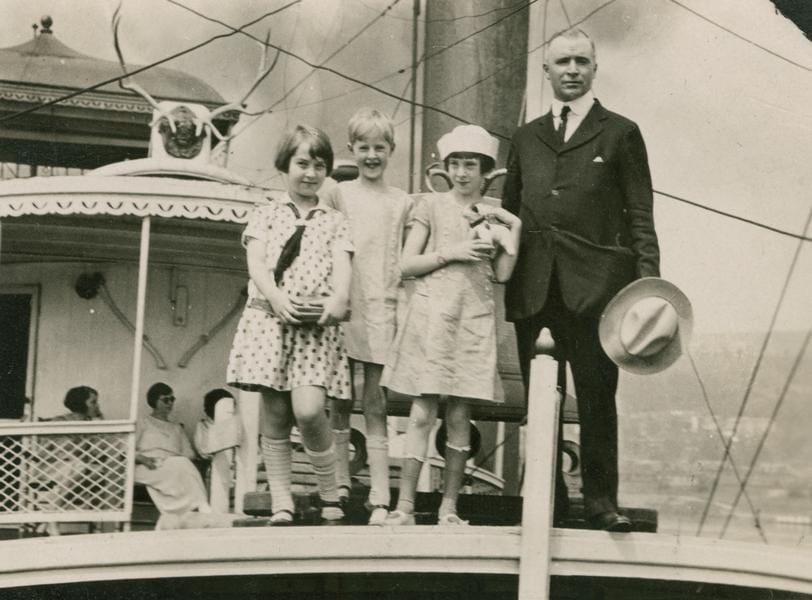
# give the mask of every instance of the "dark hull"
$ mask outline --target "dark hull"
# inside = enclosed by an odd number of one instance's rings
[[[120,600],[172,600],[176,599],[221,600],[322,600],[399,600],[403,599],[440,600],[514,600],[518,592],[518,577],[508,575],[432,574],[420,573],[364,573],[342,574],[331,573],[302,576],[263,576],[154,579],[87,583],[20,588],[5,591],[2,597],[15,600],[91,600],[113,598]],[[761,588],[756,589],[737,586],[674,581],[609,578],[554,577],[551,586],[551,600],[674,600],[681,599],[734,600],[798,600],[812,597],[808,595]]]

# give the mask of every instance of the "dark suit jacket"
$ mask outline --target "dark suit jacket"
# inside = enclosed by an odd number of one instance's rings
[[[598,314],[617,291],[637,277],[659,276],[659,249],[652,216],[653,195],[645,145],[636,123],[604,108],[597,100],[570,139],[562,146],[555,132],[551,112],[519,128],[513,137],[503,192],[503,207],[522,219],[523,227],[518,261],[506,291],[507,319],[513,321],[529,317],[542,310],[554,268],[557,274],[566,307],[578,314]]]

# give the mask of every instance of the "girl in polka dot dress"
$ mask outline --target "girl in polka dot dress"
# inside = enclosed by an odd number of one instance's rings
[[[246,249],[249,274],[248,300],[235,337],[228,365],[227,382],[240,389],[261,392],[263,401],[261,444],[272,501],[271,525],[292,524],[294,506],[291,491],[292,454],[290,432],[295,419],[318,481],[323,520],[337,522],[344,516],[339,504],[335,478],[335,450],[333,436],[325,411],[326,396],[342,399],[351,399],[349,364],[339,323],[347,317],[353,249],[346,220],[340,212],[320,203],[316,193],[333,167],[333,152],[327,135],[317,129],[300,124],[282,139],[275,161],[276,170],[286,175],[287,194],[255,209],[241,238]]]

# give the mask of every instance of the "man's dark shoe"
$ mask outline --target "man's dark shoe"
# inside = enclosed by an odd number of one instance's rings
[[[632,531],[632,524],[629,518],[614,511],[608,511],[593,516],[588,519],[588,523],[591,529],[625,533]]]

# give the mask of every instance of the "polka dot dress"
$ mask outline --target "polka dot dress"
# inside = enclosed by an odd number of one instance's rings
[[[269,304],[254,284],[250,281],[248,301],[237,329],[229,359],[227,378],[228,384],[248,391],[260,391],[268,388],[280,391],[289,391],[302,386],[322,386],[329,397],[351,399],[349,363],[340,326],[293,325],[282,323],[272,312]],[[348,226],[344,217],[338,211],[320,205],[312,210],[303,236],[300,253],[285,273],[280,286],[294,300],[315,296],[326,297],[331,294],[332,256],[334,248],[352,252]],[[272,200],[254,211],[243,235],[243,246],[251,239],[261,240],[266,246],[266,264],[270,270],[274,267],[284,244],[301,221],[289,207],[290,199]]]

